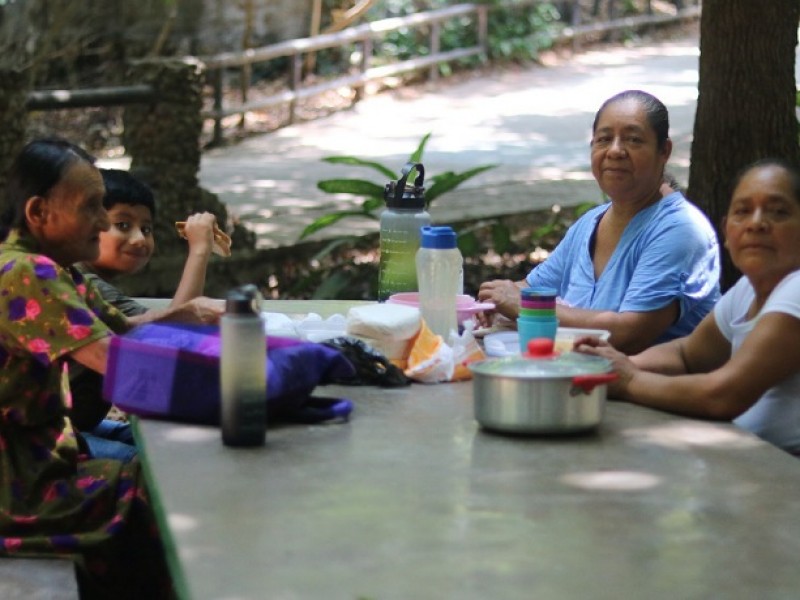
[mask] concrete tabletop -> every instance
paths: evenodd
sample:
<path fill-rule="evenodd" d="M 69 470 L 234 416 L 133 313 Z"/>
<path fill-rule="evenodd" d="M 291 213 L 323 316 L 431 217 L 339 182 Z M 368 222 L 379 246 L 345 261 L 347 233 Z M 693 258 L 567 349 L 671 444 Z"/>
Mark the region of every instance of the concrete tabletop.
<path fill-rule="evenodd" d="M 795 598 L 800 587 L 800 520 L 796 519 L 800 492 L 800 462 L 730 424 L 690 420 L 618 402 L 609 402 L 602 424 L 594 433 L 564 437 L 511 437 L 484 432 L 473 419 L 472 382 L 391 388 L 329 386 L 317 388 L 317 395 L 352 398 L 356 405 L 350 423 L 270 427 L 264 449 L 232 449 L 222 446 L 219 429 L 139 419 L 137 434 L 162 523 L 167 527 L 173 567 L 185 598 L 290 599 L 457 599 Z"/>

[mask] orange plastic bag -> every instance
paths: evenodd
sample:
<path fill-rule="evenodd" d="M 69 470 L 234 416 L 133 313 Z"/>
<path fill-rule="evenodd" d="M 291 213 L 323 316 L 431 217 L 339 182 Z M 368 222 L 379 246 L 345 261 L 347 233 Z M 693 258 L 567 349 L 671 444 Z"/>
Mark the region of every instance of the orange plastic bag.
<path fill-rule="evenodd" d="M 467 366 L 471 362 L 484 359 L 485 354 L 473 336 L 470 328 L 466 329 L 462 335 L 451 334 L 449 344 L 445 343 L 442 337 L 433 333 L 423 320 L 418 334 L 412 344 L 405 375 L 416 382 L 427 383 L 436 383 L 471 379 L 471 372 Z"/>

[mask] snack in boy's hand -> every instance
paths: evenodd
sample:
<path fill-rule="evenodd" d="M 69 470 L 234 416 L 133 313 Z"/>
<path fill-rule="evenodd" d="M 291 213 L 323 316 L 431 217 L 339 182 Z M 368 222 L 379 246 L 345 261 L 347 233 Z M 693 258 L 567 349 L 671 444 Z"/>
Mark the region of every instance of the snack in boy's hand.
<path fill-rule="evenodd" d="M 213 232 L 214 239 L 213 242 L 212 252 L 218 255 L 225 257 L 231 256 L 231 245 L 232 241 L 229 235 L 219 228 L 219 227 L 215 222 Z M 180 237 L 186 238 L 184 230 L 186 225 L 186 221 L 179 221 L 174 224 Z"/>

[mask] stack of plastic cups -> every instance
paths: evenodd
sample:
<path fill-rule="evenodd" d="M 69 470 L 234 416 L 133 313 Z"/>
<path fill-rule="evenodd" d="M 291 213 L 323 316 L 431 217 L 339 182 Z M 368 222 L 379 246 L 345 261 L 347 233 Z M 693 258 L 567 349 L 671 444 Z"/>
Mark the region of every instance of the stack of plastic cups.
<path fill-rule="evenodd" d="M 527 353 L 528 341 L 539 338 L 547 338 L 554 341 L 557 333 L 558 323 L 556 316 L 556 300 L 557 290 L 552 288 L 533 287 L 521 289 L 521 306 L 517 324 L 519 335 L 520 352 Z"/>

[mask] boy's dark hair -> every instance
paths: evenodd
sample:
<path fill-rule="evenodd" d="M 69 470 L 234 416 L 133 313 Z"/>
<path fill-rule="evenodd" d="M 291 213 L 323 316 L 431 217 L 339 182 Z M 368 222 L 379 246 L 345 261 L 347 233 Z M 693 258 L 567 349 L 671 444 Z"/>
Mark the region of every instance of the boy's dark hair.
<path fill-rule="evenodd" d="M 155 196 L 151 188 L 127 171 L 116 169 L 100 169 L 106 190 L 103 200 L 104 207 L 109 210 L 117 204 L 140 205 L 149 209 L 154 220 L 156 216 Z"/>

